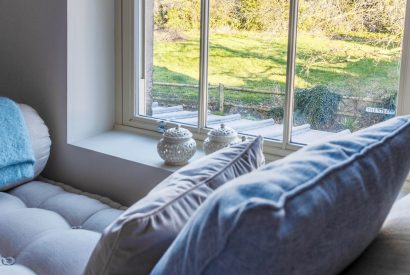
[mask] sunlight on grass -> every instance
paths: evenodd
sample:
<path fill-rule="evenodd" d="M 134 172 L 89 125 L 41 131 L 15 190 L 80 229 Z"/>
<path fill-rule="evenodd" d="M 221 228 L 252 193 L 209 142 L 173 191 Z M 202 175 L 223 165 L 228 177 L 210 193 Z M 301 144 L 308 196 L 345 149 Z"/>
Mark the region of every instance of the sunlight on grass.
<path fill-rule="evenodd" d="M 297 75 L 296 82 L 297 88 L 308 88 L 318 84 L 326 84 L 344 94 L 360 95 L 377 94 L 381 91 L 397 91 L 400 48 L 394 47 L 387 48 L 379 44 L 374 45 L 369 42 L 334 39 L 321 35 L 302 34 L 298 35 L 297 62 Z M 264 90 L 271 90 L 278 87 L 284 88 L 286 79 L 287 37 L 266 33 L 241 32 L 243 33 L 211 33 L 209 64 L 209 82 L 215 85 L 222 83 L 226 86 L 233 86 Z M 160 82 L 172 82 L 197 84 L 199 77 L 199 38 L 192 33 L 184 33 L 184 40 L 170 41 L 164 41 L 157 39 L 155 43 L 154 70 L 154 80 Z"/>

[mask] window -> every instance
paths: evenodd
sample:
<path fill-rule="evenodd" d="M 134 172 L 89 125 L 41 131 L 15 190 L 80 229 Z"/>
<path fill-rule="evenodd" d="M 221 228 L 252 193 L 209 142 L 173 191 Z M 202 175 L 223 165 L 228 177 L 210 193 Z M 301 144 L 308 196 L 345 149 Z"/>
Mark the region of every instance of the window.
<path fill-rule="evenodd" d="M 161 119 L 170 124 L 180 123 L 191 129 L 200 140 L 208 130 L 223 123 L 246 135 L 263 135 L 271 148 L 291 149 L 331 136 L 356 131 L 395 116 L 397 97 L 406 90 L 400 83 L 400 74 L 408 70 L 400 67 L 402 56 L 402 45 L 405 22 L 406 0 L 357 0 L 351 1 L 325 0 L 122 0 L 122 38 L 124 109 L 124 124 L 155 131 Z"/>

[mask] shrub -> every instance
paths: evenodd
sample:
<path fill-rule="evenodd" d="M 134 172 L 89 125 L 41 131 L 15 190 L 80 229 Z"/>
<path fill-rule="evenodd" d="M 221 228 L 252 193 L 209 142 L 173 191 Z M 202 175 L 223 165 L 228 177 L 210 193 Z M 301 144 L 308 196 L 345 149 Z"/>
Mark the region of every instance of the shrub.
<path fill-rule="evenodd" d="M 360 126 L 357 117 L 344 117 L 341 119 L 341 123 L 340 123 L 344 129 L 347 129 L 351 131 L 352 132 L 354 132 L 360 129 Z"/>
<path fill-rule="evenodd" d="M 386 33 L 396 36 L 398 41 L 403 32 L 405 0 L 351 0 L 347 1 L 311 0 L 299 0 L 299 30 L 310 32 L 317 31 L 327 34 L 372 33 Z M 232 30 L 264 31 L 287 32 L 289 5 L 289 0 L 212 0 L 211 5 L 211 27 L 215 29 L 228 28 Z M 155 7 L 154 16 L 156 25 L 160 28 L 177 28 L 184 30 L 198 29 L 200 22 L 200 0 L 155 0 Z"/>
<path fill-rule="evenodd" d="M 300 90 L 296 92 L 295 105 L 295 110 L 299 112 L 304 115 L 307 121 L 313 129 L 317 129 L 324 130 L 331 128 L 335 125 L 335 118 L 338 108 L 339 104 L 343 97 L 340 94 L 333 92 L 326 86 L 319 85 L 309 89 Z"/>
<path fill-rule="evenodd" d="M 272 107 L 269 114 L 274 120 L 277 123 L 281 123 L 283 122 L 284 114 L 284 109 L 281 105 L 280 107 Z"/>

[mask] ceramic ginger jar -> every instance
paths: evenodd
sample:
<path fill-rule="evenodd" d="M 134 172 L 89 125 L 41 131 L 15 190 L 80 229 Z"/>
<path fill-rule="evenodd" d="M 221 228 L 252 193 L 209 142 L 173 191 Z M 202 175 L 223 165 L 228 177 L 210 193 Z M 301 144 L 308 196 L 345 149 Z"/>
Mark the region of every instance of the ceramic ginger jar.
<path fill-rule="evenodd" d="M 208 134 L 208 136 L 205 140 L 203 144 L 203 147 L 204 151 L 207 155 L 212 153 L 223 148 L 236 144 L 241 142 L 241 139 L 239 139 L 238 134 L 235 130 L 229 127 L 226 127 L 225 124 L 221 124 L 219 128 L 211 130 Z"/>
<path fill-rule="evenodd" d="M 186 164 L 191 157 L 195 154 L 196 150 L 196 142 L 192 137 L 192 133 L 188 130 L 178 125 L 174 128 L 169 129 L 164 132 L 163 137 L 157 145 L 157 149 L 158 153 L 163 160 L 165 160 L 165 163 L 169 165 L 178 166 Z"/>

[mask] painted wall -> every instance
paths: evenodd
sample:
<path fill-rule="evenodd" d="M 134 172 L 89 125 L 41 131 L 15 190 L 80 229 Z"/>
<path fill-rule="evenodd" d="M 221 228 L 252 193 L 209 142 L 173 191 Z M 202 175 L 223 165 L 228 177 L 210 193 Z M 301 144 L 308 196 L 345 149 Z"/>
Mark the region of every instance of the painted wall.
<path fill-rule="evenodd" d="M 87 8 L 78 16 L 82 18 L 92 12 L 93 19 L 92 24 L 83 27 L 77 24 L 77 29 L 85 32 L 75 34 L 76 49 L 79 59 L 69 61 L 92 60 L 86 67 L 81 68 L 73 63 L 67 62 L 67 0 L 0 0 L 0 95 L 9 97 L 19 102 L 26 103 L 37 109 L 49 127 L 53 142 L 51 157 L 43 175 L 52 179 L 66 183 L 86 191 L 107 196 L 126 205 L 130 205 L 145 194 L 157 183 L 167 176 L 170 172 L 123 160 L 73 146 L 67 144 L 67 121 L 74 126 L 87 120 L 94 127 L 84 135 L 90 135 L 108 128 L 114 120 L 114 112 L 110 100 L 114 100 L 114 75 L 110 75 L 111 68 L 101 67 L 113 63 L 113 27 L 105 34 L 98 33 L 102 30 L 99 24 L 101 16 L 111 18 L 115 14 L 106 7 L 114 7 L 113 0 L 69 0 L 72 8 Z M 94 31 L 99 43 L 109 43 L 94 50 L 81 42 L 89 42 L 92 37 L 86 37 L 87 33 Z M 70 112 L 78 112 L 67 118 L 68 100 L 71 100 Z M 99 60 L 98 57 L 108 52 L 112 54 L 105 60 Z M 81 138 L 79 132 L 69 133 L 72 139 Z M 109 109 L 105 116 L 99 117 L 100 111 Z M 67 77 L 68 69 L 75 73 L 70 75 L 70 86 Z M 80 124 L 77 129 L 88 129 L 86 124 Z M 83 117 L 80 111 L 86 109 L 87 117 Z M 67 95 L 67 85 L 74 93 Z M 102 100 L 94 100 L 100 92 Z M 87 109 L 88 104 L 92 104 L 91 109 Z M 76 83 L 71 81 L 81 81 Z"/>
<path fill-rule="evenodd" d="M 67 127 L 68 141 L 70 143 L 110 130 L 114 124 L 115 110 L 115 92 L 115 38 L 115 11 L 114 0 L 68 0 L 67 5 L 67 56 L 68 68 L 67 77 L 68 123 Z"/>

